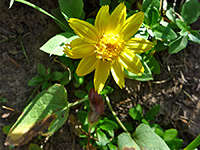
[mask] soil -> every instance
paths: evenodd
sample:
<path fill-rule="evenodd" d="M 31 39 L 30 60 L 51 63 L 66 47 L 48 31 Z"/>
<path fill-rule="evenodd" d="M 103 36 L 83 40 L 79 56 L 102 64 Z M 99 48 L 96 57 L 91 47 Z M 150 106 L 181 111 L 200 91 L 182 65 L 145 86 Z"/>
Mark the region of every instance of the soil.
<path fill-rule="evenodd" d="M 161 66 L 161 75 L 154 75 L 154 80 L 147 82 L 140 82 L 128 79 L 126 79 L 126 88 L 122 90 L 119 89 L 111 79 L 111 85 L 115 88 L 114 92 L 109 96 L 117 113 L 122 121 L 125 121 L 130 119 L 127 114 L 128 110 L 137 104 L 141 104 L 145 111 L 149 110 L 154 105 L 159 104 L 161 107 L 160 115 L 156 118 L 156 122 L 165 129 L 172 128 L 176 128 L 179 132 L 178 136 L 184 140 L 184 145 L 186 145 L 200 133 L 200 75 L 200 67 L 199 62 L 200 52 L 199 45 L 189 42 L 187 48 L 177 54 L 169 55 L 167 51 L 160 52 L 155 55 Z M 0 49 L 1 53 L 0 58 L 0 97 L 6 98 L 7 102 L 3 103 L 0 103 L 0 106 L 5 106 L 13 109 L 16 111 L 11 111 L 0 107 L 0 130 L 6 125 L 10 125 L 15 121 L 22 111 L 26 103 L 34 88 L 27 86 L 28 81 L 37 74 L 37 64 L 42 63 L 46 68 L 50 68 L 53 70 L 64 71 L 63 67 L 53 61 L 54 57 L 50 57 L 39 49 L 48 39 L 61 31 L 54 21 L 47 16 L 25 5 L 15 2 L 12 8 L 8 10 L 9 0 L 1 0 L 0 7 Z M 63 127 L 46 141 L 35 138 L 30 142 L 44 145 L 44 149 L 52 150 L 56 149 L 61 150 L 75 150 L 82 149 L 79 143 L 79 138 L 71 131 L 69 123 L 65 123 Z M 57 0 L 53 1 L 44 0 L 40 1 L 36 1 L 32 0 L 33 3 L 49 12 L 52 9 L 58 6 Z M 4 145 L 6 135 L 0 132 L 0 149 L 5 150 L 10 149 Z M 200 20 L 192 25 L 193 29 L 200 30 Z M 15 147 L 14 150 L 28 149 L 28 144 L 21 147 Z M 22 48 L 24 48 L 29 61 L 27 61 Z"/>

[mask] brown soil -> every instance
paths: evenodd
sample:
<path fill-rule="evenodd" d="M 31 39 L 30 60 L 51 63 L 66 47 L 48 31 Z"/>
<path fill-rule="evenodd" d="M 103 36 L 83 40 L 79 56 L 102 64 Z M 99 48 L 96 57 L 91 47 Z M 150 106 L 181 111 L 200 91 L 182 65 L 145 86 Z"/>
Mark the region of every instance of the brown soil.
<path fill-rule="evenodd" d="M 200 76 L 200 69 L 199 62 L 200 52 L 199 45 L 189 42 L 187 48 L 178 54 L 169 55 L 167 51 L 161 52 L 155 55 L 161 66 L 161 75 L 154 75 L 154 81 L 144 82 L 140 82 L 128 79 L 126 81 L 126 88 L 123 90 L 119 90 L 115 83 L 111 81 L 111 84 L 115 89 L 114 93 L 110 95 L 110 98 L 116 105 L 115 109 L 122 120 L 127 120 L 130 118 L 127 115 L 128 109 L 134 106 L 138 103 L 142 105 L 145 111 L 149 109 L 154 105 L 159 104 L 161 105 L 161 114 L 156 118 L 156 122 L 166 129 L 170 128 L 174 128 L 178 129 L 180 138 L 184 139 L 184 144 L 186 145 L 200 133 Z M 57 70 L 63 70 L 62 66 L 54 62 L 53 58 L 44 53 L 39 50 L 39 47 L 47 41 L 51 37 L 57 33 L 61 32 L 58 26 L 47 16 L 25 5 L 15 2 L 14 6 L 10 9 L 8 9 L 9 2 L 6 0 L 1 0 L 0 7 L 0 48 L 1 52 L 0 59 L 0 96 L 7 99 L 7 103 L 0 103 L 1 107 L 3 105 L 14 109 L 14 112 L 4 109 L 0 107 L 0 128 L 2 129 L 5 125 L 9 125 L 15 121 L 22 111 L 28 98 L 34 89 L 27 86 L 28 81 L 37 74 L 37 64 L 42 63 L 47 68 L 51 68 Z M 74 150 L 82 149 L 79 143 L 79 139 L 75 135 L 70 129 L 70 125 L 67 123 L 48 140 L 44 143 L 45 140 L 39 140 L 35 138 L 30 142 L 32 143 L 43 144 L 45 149 L 55 150 Z M 42 1 L 31 1 L 49 12 L 50 10 L 58 6 L 57 0 L 53 1 L 44 0 Z M 3 144 L 7 136 L 0 132 L 0 149 L 3 150 L 10 149 Z M 24 56 L 21 44 L 24 46 L 30 63 L 29 64 Z M 194 29 L 199 30 L 199 20 L 191 27 Z M 13 148 L 16 150 L 28 149 L 28 144 L 24 145 L 26 146 Z"/>

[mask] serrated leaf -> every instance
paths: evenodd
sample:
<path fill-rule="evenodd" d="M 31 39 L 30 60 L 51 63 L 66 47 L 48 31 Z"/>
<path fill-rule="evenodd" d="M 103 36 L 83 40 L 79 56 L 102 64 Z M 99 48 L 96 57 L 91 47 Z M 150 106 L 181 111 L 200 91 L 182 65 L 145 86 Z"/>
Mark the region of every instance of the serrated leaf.
<path fill-rule="evenodd" d="M 196 30 L 191 30 L 189 34 L 188 33 L 189 40 L 191 40 L 193 42 L 200 44 L 200 36 L 199 32 L 195 31 Z"/>
<path fill-rule="evenodd" d="M 188 42 L 188 38 L 185 36 L 180 36 L 180 37 L 173 41 L 169 44 L 169 53 L 172 54 L 177 53 L 183 49 L 186 48 Z"/>
<path fill-rule="evenodd" d="M 181 15 L 186 23 L 188 25 L 196 21 L 198 18 L 200 14 L 200 5 L 198 1 L 196 0 L 186 0 L 186 1 L 183 5 L 181 12 Z"/>
<path fill-rule="evenodd" d="M 121 133 L 118 137 L 118 144 L 119 150 L 124 150 L 129 149 L 132 150 L 130 149 L 136 150 L 140 150 L 140 148 L 137 144 L 131 137 L 129 133 Z"/>
<path fill-rule="evenodd" d="M 137 55 L 143 65 L 145 70 L 143 74 L 140 76 L 128 71 L 124 69 L 125 76 L 128 78 L 140 81 L 146 81 L 153 80 L 151 71 L 147 64 L 144 60 L 142 60 L 141 56 Z"/>
<path fill-rule="evenodd" d="M 141 149 L 142 150 L 151 149 L 170 150 L 169 148 L 163 140 L 164 139 L 162 139 L 155 133 L 154 133 L 153 129 L 150 128 L 149 125 L 144 124 L 140 124 L 136 129 L 136 130 L 133 134 L 133 138 L 137 144 L 138 144 Z"/>
<path fill-rule="evenodd" d="M 109 144 L 109 141 L 105 133 L 104 133 L 100 130 L 98 130 L 97 133 L 98 142 L 99 146 L 105 146 L 108 142 Z"/>
<path fill-rule="evenodd" d="M 158 115 L 159 115 L 160 111 L 160 105 L 156 105 L 154 106 L 145 114 L 145 118 L 149 120 L 154 120 L 154 117 Z"/>
<path fill-rule="evenodd" d="M 59 0 L 58 3 L 59 1 L 59 5 L 61 12 L 66 20 L 68 20 L 70 18 L 80 18 L 83 12 L 83 9 L 84 5 L 83 0 Z"/>
<path fill-rule="evenodd" d="M 34 77 L 30 80 L 28 82 L 28 86 L 38 86 L 42 81 L 43 83 L 44 79 L 42 76 L 36 76 Z"/>
<path fill-rule="evenodd" d="M 61 33 L 56 35 L 49 40 L 41 47 L 40 46 L 40 50 L 41 50 L 51 55 L 56 55 L 61 56 L 65 53 L 62 51 L 64 50 L 63 46 L 64 47 L 66 43 L 70 43 L 73 39 L 77 38 L 79 36 L 75 36 L 74 33 L 68 32 L 63 32 L 65 33 Z"/>
<path fill-rule="evenodd" d="M 58 84 L 55 84 L 47 90 L 42 92 L 36 96 L 24 110 L 23 112 L 12 127 L 9 132 L 5 143 L 7 145 L 11 145 L 18 146 L 23 145 L 27 142 L 31 140 L 33 136 L 40 134 L 47 136 L 45 135 L 51 135 L 63 125 L 67 119 L 69 110 L 67 98 L 67 93 L 64 87 Z"/>
<path fill-rule="evenodd" d="M 42 76 L 45 77 L 47 74 L 46 69 L 43 64 L 41 64 L 39 63 L 37 68 L 37 72 Z"/>
<path fill-rule="evenodd" d="M 159 25 L 159 26 L 156 27 L 152 29 L 154 34 L 156 37 L 157 38 L 161 39 L 172 40 L 178 37 L 177 36 L 176 34 L 171 28 Z"/>

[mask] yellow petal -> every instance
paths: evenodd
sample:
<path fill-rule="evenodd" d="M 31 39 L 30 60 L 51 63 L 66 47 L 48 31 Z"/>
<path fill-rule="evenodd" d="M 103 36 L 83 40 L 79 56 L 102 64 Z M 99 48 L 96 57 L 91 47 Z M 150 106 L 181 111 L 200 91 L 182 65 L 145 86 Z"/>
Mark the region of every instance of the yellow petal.
<path fill-rule="evenodd" d="M 131 38 L 126 44 L 126 48 L 128 48 L 128 49 L 133 51 L 135 54 L 136 52 L 136 54 L 145 52 L 153 48 L 154 43 L 151 42 L 147 40 L 140 38 Z"/>
<path fill-rule="evenodd" d="M 122 66 L 123 65 L 120 65 L 118 61 L 115 61 L 115 62 L 111 68 L 111 72 L 113 77 L 115 81 L 121 89 L 122 88 L 123 88 L 125 84 L 124 81 L 124 70 Z"/>
<path fill-rule="evenodd" d="M 134 14 L 126 20 L 122 29 L 119 34 L 123 36 L 124 40 L 126 40 L 135 34 L 138 30 L 142 24 L 144 19 L 144 14 L 143 12 L 139 12 L 135 14 Z"/>
<path fill-rule="evenodd" d="M 94 82 L 95 92 L 96 90 L 99 94 L 101 92 L 104 86 L 110 72 L 111 66 L 110 62 L 105 61 L 101 61 L 101 59 L 97 65 L 95 72 L 94 78 Z"/>
<path fill-rule="evenodd" d="M 99 32 L 99 33 L 103 34 L 105 31 L 105 29 L 108 23 L 110 15 L 109 12 L 109 6 L 107 5 L 103 6 L 102 6 L 100 10 L 99 10 L 95 20 L 95 26 Z"/>
<path fill-rule="evenodd" d="M 90 56 L 95 54 L 94 51 L 96 48 L 91 44 L 81 44 L 83 45 L 79 45 L 75 47 L 71 47 L 73 48 L 70 50 L 66 48 L 65 49 L 64 53 L 67 55 L 68 55 L 68 57 L 75 59 L 77 59 Z"/>
<path fill-rule="evenodd" d="M 70 18 L 69 21 L 69 25 L 74 31 L 77 35 L 85 41 L 87 42 L 94 43 L 97 41 L 98 37 L 98 35 L 99 35 L 97 30 L 94 26 L 87 22 L 79 19 L 74 18 Z"/>
<path fill-rule="evenodd" d="M 89 44 L 89 43 L 79 38 L 77 38 L 75 39 L 70 42 L 70 46 L 71 48 L 81 45 L 85 44 Z"/>
<path fill-rule="evenodd" d="M 118 60 L 121 65 L 127 70 L 138 75 L 142 75 L 140 74 L 144 72 L 144 68 L 142 64 L 139 59 L 132 51 L 125 49 L 124 52 L 121 53 Z"/>
<path fill-rule="evenodd" d="M 90 73 L 95 69 L 98 62 L 99 61 L 101 60 L 96 59 L 96 55 L 94 55 L 92 56 L 83 58 L 80 62 L 77 68 L 76 72 L 78 76 L 84 76 Z"/>
<path fill-rule="evenodd" d="M 109 33 L 118 34 L 122 27 L 123 27 L 126 17 L 126 5 L 125 7 L 124 3 L 120 3 L 115 9 L 112 13 L 110 17 L 108 26 L 106 30 L 106 33 Z"/>

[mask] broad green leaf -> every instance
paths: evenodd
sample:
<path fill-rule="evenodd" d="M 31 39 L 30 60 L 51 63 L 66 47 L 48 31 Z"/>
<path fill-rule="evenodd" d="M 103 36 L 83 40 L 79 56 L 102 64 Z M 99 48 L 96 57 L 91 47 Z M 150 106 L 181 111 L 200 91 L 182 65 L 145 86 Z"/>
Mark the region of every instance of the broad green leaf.
<path fill-rule="evenodd" d="M 42 81 L 43 83 L 44 79 L 42 76 L 36 76 L 34 77 L 30 80 L 28 82 L 28 86 L 38 86 Z"/>
<path fill-rule="evenodd" d="M 193 42 L 200 44 L 200 36 L 199 32 L 195 31 L 196 30 L 191 30 L 189 34 L 188 33 L 189 40 L 191 40 Z"/>
<path fill-rule="evenodd" d="M 46 69 L 43 64 L 41 64 L 39 63 L 37 68 L 37 72 L 42 76 L 45 77 L 47 74 Z"/>
<path fill-rule="evenodd" d="M 183 148 L 182 145 L 183 147 L 183 140 L 178 138 L 174 138 L 174 139 L 170 141 L 166 141 L 167 144 L 171 150 L 179 150 Z M 185 150 L 185 149 L 184 148 L 184 150 Z"/>
<path fill-rule="evenodd" d="M 156 7 L 152 7 L 152 10 L 151 8 L 149 12 L 148 12 L 149 26 L 152 26 L 158 22 L 159 16 L 159 12 L 157 8 Z"/>
<path fill-rule="evenodd" d="M 102 123 L 99 127 L 100 128 L 103 130 L 108 131 L 109 130 L 113 130 L 117 128 L 118 126 L 114 121 L 106 119 L 104 119 Z"/>
<path fill-rule="evenodd" d="M 51 12 L 53 16 L 54 16 L 62 22 L 65 26 L 64 26 L 58 22 L 54 20 L 60 27 L 63 31 L 69 32 L 73 32 L 73 31 L 69 26 L 67 21 L 66 21 L 64 17 L 61 13 L 60 8 L 54 8 L 56 9 L 52 9 Z"/>
<path fill-rule="evenodd" d="M 157 52 L 162 51 L 168 48 L 168 43 L 164 43 L 163 41 L 157 40 L 157 44 L 155 45 L 155 49 Z"/>
<path fill-rule="evenodd" d="M 189 33 L 187 29 L 183 29 L 179 32 L 181 36 L 187 36 Z"/>
<path fill-rule="evenodd" d="M 111 143 L 108 144 L 109 150 L 118 150 L 118 148 L 114 145 Z"/>
<path fill-rule="evenodd" d="M 60 81 L 64 76 L 64 74 L 62 72 L 56 71 L 52 73 L 52 79 L 51 77 L 52 81 Z"/>
<path fill-rule="evenodd" d="M 143 65 L 145 70 L 144 73 L 140 76 L 137 75 L 124 69 L 125 76 L 128 78 L 140 81 L 146 81 L 153 80 L 151 71 L 147 64 L 144 60 L 142 60 L 141 56 L 137 55 Z"/>
<path fill-rule="evenodd" d="M 129 109 L 129 115 L 135 120 L 139 120 L 139 122 L 142 118 L 143 117 L 142 108 L 140 104 L 138 104 L 133 108 Z"/>
<path fill-rule="evenodd" d="M 11 145 L 18 146 L 23 145 L 27 142 L 31 140 L 33 136 L 35 136 L 39 134 L 46 135 L 51 135 L 63 125 L 67 119 L 69 110 L 67 98 L 67 93 L 64 87 L 58 84 L 55 84 L 46 91 L 44 91 L 39 94 L 32 100 L 28 106 L 26 106 L 23 112 L 12 127 L 9 132 L 5 143 L 7 145 Z"/>
<path fill-rule="evenodd" d="M 154 120 L 154 117 L 159 115 L 160 111 L 160 105 L 156 105 L 154 106 L 145 114 L 145 118 L 149 120 Z"/>
<path fill-rule="evenodd" d="M 106 5 L 110 5 L 111 1 L 112 0 L 100 0 L 99 4 L 100 2 L 100 6 Z"/>
<path fill-rule="evenodd" d="M 68 32 L 63 32 L 65 33 L 61 33 L 56 35 L 49 40 L 41 47 L 40 46 L 40 50 L 41 50 L 51 55 L 56 55 L 61 56 L 65 53 L 63 51 L 66 43 L 70 43 L 73 39 L 77 38 L 79 36 L 75 36 L 74 33 Z"/>
<path fill-rule="evenodd" d="M 178 136 L 178 131 L 175 129 L 169 129 L 165 131 L 163 137 L 164 140 L 167 141 L 174 140 L 172 139 L 176 138 L 177 134 Z"/>
<path fill-rule="evenodd" d="M 172 40 L 178 37 L 177 36 L 176 34 L 171 28 L 159 25 L 159 26 L 156 27 L 152 29 L 154 34 L 155 35 L 157 39 L 161 39 Z"/>
<path fill-rule="evenodd" d="M 176 16 L 174 11 L 172 7 L 170 7 L 166 12 L 166 14 L 167 18 L 173 22 L 175 21 Z"/>
<path fill-rule="evenodd" d="M 98 142 L 97 143 L 101 146 L 105 146 L 108 142 L 109 144 L 109 141 L 105 133 L 104 133 L 100 130 L 98 130 L 97 133 Z"/>
<path fill-rule="evenodd" d="M 185 36 L 180 36 L 180 37 L 173 41 L 169 44 L 169 53 L 172 54 L 177 53 L 183 49 L 186 48 L 188 42 L 188 38 Z"/>
<path fill-rule="evenodd" d="M 84 5 L 83 0 L 58 0 L 59 4 L 59 5 L 61 12 L 67 21 L 70 18 L 80 18 L 82 14 Z"/>
<path fill-rule="evenodd" d="M 118 144 L 119 150 L 133 149 L 134 150 L 140 150 L 140 148 L 136 143 L 131 137 L 129 133 L 121 133 L 118 137 Z"/>
<path fill-rule="evenodd" d="M 156 7 L 158 10 L 160 6 L 160 0 L 143 0 L 143 5 L 142 3 L 143 8 L 143 12 L 144 10 L 145 14 L 149 14 L 147 13 L 151 10 L 149 9 L 152 9 L 152 7 Z"/>
<path fill-rule="evenodd" d="M 45 80 L 42 84 L 42 91 L 47 89 L 48 88 L 52 85 L 50 82 L 46 81 Z"/>
<path fill-rule="evenodd" d="M 188 25 L 196 21 L 198 18 L 200 14 L 200 5 L 198 1 L 199 0 L 186 0 L 186 1 L 183 5 L 181 12 L 181 16 L 182 16 L 184 20 Z"/>
<path fill-rule="evenodd" d="M 152 72 L 156 74 L 160 74 L 160 65 L 156 59 L 154 59 L 156 58 L 150 55 L 145 55 L 145 59 L 144 57 L 145 61 L 150 68 Z"/>
<path fill-rule="evenodd" d="M 177 18 L 175 21 L 178 27 L 182 30 L 183 29 L 187 29 L 187 26 L 182 20 Z"/>
<path fill-rule="evenodd" d="M 137 144 L 138 144 L 141 149 L 142 150 L 150 149 L 159 150 L 170 150 L 169 148 L 163 140 L 164 139 L 162 139 L 155 133 L 154 133 L 153 129 L 150 128 L 149 125 L 144 124 L 140 124 L 136 129 L 136 130 L 133 134 L 133 138 Z"/>

